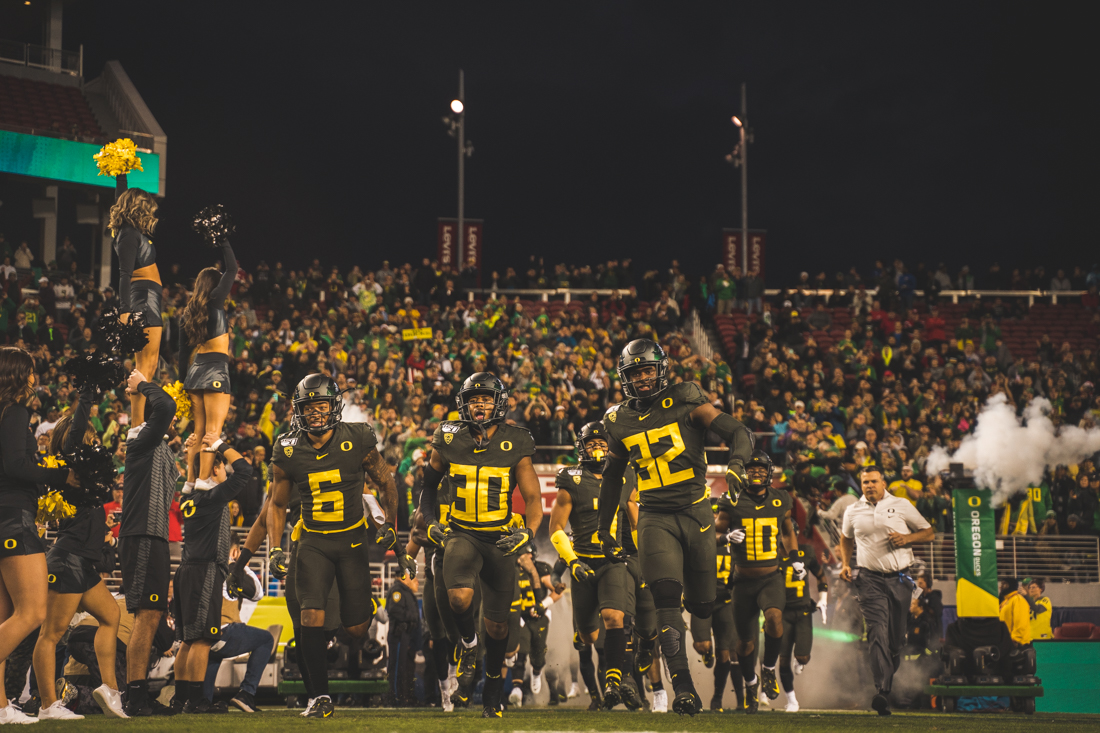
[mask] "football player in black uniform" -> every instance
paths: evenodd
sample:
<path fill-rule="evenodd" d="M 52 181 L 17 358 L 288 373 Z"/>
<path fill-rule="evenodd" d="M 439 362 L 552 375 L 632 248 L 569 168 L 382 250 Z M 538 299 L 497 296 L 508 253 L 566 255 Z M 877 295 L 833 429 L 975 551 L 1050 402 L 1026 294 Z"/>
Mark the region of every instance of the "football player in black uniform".
<path fill-rule="evenodd" d="M 420 509 L 428 525 L 427 538 L 445 545 L 443 572 L 450 605 L 461 637 L 458 649 L 459 700 L 467 699 L 472 688 L 477 642 L 473 603 L 475 576 L 481 579 L 482 613 L 486 629 L 485 660 L 484 717 L 502 717 L 500 703 L 503 681 L 500 671 L 507 651 L 510 612 L 515 588 L 515 564 L 511 556 L 530 543 L 543 517 L 540 485 L 531 460 L 535 443 L 530 431 L 504 423 L 509 394 L 500 380 L 488 372 L 477 372 L 466 379 L 457 394 L 457 405 L 461 421 L 443 423 L 434 433 L 430 460 L 424 470 Z M 451 476 L 453 499 L 445 541 L 437 515 L 437 489 L 444 475 Z M 513 490 L 518 487 L 525 504 L 525 527 L 511 526 Z"/>
<path fill-rule="evenodd" d="M 571 578 L 574 627 L 586 645 L 594 645 L 599 635 L 601 619 L 606 633 L 604 641 L 604 676 L 603 705 L 611 710 L 628 696 L 628 705 L 639 704 L 632 686 L 621 686 L 625 667 L 627 642 L 624 622 L 626 617 L 635 615 L 635 582 L 625 563 L 605 558 L 598 537 L 600 484 L 607 459 L 607 430 L 601 422 L 590 422 L 581 428 L 575 441 L 579 465 L 560 469 L 556 478 L 557 496 L 551 514 L 551 540 L 560 556 L 568 565 Z M 622 479 L 631 483 L 620 496 L 620 508 L 625 511 L 633 492 L 633 471 Z M 619 512 L 610 531 L 621 545 Z M 567 520 L 572 531 L 572 541 L 565 531 Z"/>
<path fill-rule="evenodd" d="M 328 691 L 325 608 L 333 582 L 339 587 L 341 619 L 346 630 L 356 639 L 367 633 L 375 609 L 366 543 L 368 537 L 363 502 L 365 474 L 382 490 L 385 524 L 378 530 L 376 542 L 388 551 L 398 543 L 394 524 L 397 502 L 396 488 L 390 468 L 376 449 L 377 439 L 370 424 L 341 422 L 343 402 L 337 383 L 325 374 L 311 374 L 300 381 L 295 390 L 292 404 L 297 430 L 278 439 L 274 447 L 273 473 L 268 523 L 271 570 L 279 578 L 286 576 L 288 557 L 280 546 L 292 484 L 297 486 L 302 502 L 301 517 L 292 534 L 298 538 L 295 581 L 297 598 L 301 606 L 302 637 L 298 646 L 299 656 L 313 692 L 305 717 L 329 718 L 335 710 Z"/>
<path fill-rule="evenodd" d="M 727 679 L 731 677 L 739 708 L 744 703 L 740 672 L 735 662 L 731 660 L 736 641 L 736 632 L 733 619 L 732 598 L 729 589 L 729 578 L 732 567 L 732 558 L 724 535 L 717 535 L 716 598 L 717 606 L 710 618 L 701 618 L 692 614 L 690 627 L 694 649 L 702 655 L 705 666 L 714 670 L 714 691 L 710 705 L 710 711 L 723 711 L 724 690 Z M 717 516 L 717 502 L 712 502 L 713 513 Z"/>
<path fill-rule="evenodd" d="M 779 660 L 779 677 L 787 699 L 786 712 L 797 712 L 799 707 L 794 688 L 794 675 L 801 673 L 805 665 L 809 663 L 813 639 L 813 612 L 820 607 L 824 619 L 827 600 L 827 583 L 824 572 L 811 545 L 804 545 L 789 555 L 782 569 L 786 590 L 785 609 L 783 613 L 783 634 Z M 816 578 L 819 597 L 816 607 L 810 595 L 807 580 L 809 573 Z"/>
<path fill-rule="evenodd" d="M 628 461 L 636 468 L 639 493 L 638 545 L 642 575 L 651 587 L 657 610 L 661 648 L 667 661 L 674 692 L 673 711 L 693 716 L 702 706 L 690 675 L 686 650 L 686 626 L 680 611 L 681 605 L 702 618 L 709 617 L 715 608 L 716 545 L 711 530 L 714 523 L 706 477 L 705 436 L 709 430 L 722 438 L 730 449 L 727 480 L 733 490 L 739 490 L 745 480 L 744 463 L 751 455 L 754 435 L 736 419 L 711 405 L 697 384 L 690 382 L 670 385 L 669 360 L 660 345 L 647 339 L 638 339 L 627 344 L 619 358 L 618 373 L 627 401 L 609 408 L 603 420 L 609 435 L 609 459 L 602 478 L 598 533 L 605 556 L 621 562 L 625 551 L 610 532 L 623 488 L 622 480 Z"/>
<path fill-rule="evenodd" d="M 733 556 L 735 571 L 731 578 L 734 620 L 738 638 L 736 651 L 745 685 L 745 710 L 750 713 L 757 712 L 759 701 L 755 642 L 759 634 L 759 615 L 763 611 L 765 642 L 761 665 L 762 688 L 771 700 L 780 694 L 775 670 L 783 635 L 783 613 L 785 605 L 785 587 L 780 565 L 789 553 L 797 552 L 797 538 L 791 516 L 792 499 L 788 491 L 771 488 L 773 462 L 764 451 L 755 451 L 746 467 L 748 481 L 744 489 L 732 499 L 724 496 L 719 503 L 719 517 L 715 520 L 718 531 L 725 533 Z"/>

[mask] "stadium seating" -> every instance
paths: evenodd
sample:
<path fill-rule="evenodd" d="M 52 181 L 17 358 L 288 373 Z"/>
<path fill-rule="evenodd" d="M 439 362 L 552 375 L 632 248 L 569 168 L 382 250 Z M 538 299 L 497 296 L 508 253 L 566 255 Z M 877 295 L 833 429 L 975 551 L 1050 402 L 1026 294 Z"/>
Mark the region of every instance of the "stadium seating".
<path fill-rule="evenodd" d="M 100 139 L 105 137 L 87 101 L 78 88 L 8 76 L 0 75 L 0 127 L 11 127 L 41 131 L 52 131 L 65 136 Z"/>
<path fill-rule="evenodd" d="M 1053 634 L 1055 640 L 1070 640 L 1074 641 L 1091 640 L 1100 640 L 1100 627 L 1088 622 L 1066 622 L 1054 629 Z"/>

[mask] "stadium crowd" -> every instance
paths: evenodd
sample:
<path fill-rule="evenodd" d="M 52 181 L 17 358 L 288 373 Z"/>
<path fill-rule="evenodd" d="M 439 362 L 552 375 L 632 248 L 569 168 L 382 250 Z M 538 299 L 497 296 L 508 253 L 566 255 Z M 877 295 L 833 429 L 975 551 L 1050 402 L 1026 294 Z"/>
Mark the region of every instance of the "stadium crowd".
<path fill-rule="evenodd" d="M 1031 359 L 1013 355 L 1001 338 L 1000 323 L 1023 315 L 1024 301 L 971 300 L 967 319 L 949 334 L 936 306 L 938 290 L 977 287 L 967 268 L 951 277 L 942 266 L 931 272 L 878 262 L 864 280 L 855 268 L 832 279 L 802 273 L 799 283 L 776 296 L 766 296 L 760 276 L 719 268 L 707 275 L 688 275 L 673 261 L 668 269 L 636 273 L 630 259 L 592 266 L 547 265 L 533 256 L 527 267 L 491 273 L 485 290 L 476 290 L 477 271 L 443 272 L 435 262 L 343 269 L 316 261 L 301 270 L 244 262 L 228 301 L 231 401 L 223 432 L 253 467 L 247 486 L 231 505 L 234 526 L 248 527 L 259 515 L 271 482 L 272 442 L 291 425 L 288 396 L 303 376 L 328 372 L 346 390 L 344 421 L 373 423 L 381 454 L 393 469 L 401 501 L 397 527 L 408 530 L 432 434 L 439 423 L 453 416 L 455 390 L 472 372 L 493 371 L 511 391 L 506 421 L 532 431 L 538 463 L 570 463 L 578 429 L 624 399 L 614 365 L 623 345 L 642 336 L 661 342 L 670 357 L 673 382 L 697 381 L 713 405 L 749 426 L 783 471 L 776 481 L 801 501 L 800 534 L 807 539 L 817 524 L 839 523 L 846 507 L 860 497 L 859 469 L 881 465 L 891 494 L 910 500 L 938 532 L 951 532 L 950 499 L 939 476 L 926 474 L 926 460 L 937 445 L 955 451 L 987 399 L 1000 394 L 1020 411 L 1034 396 L 1049 399 L 1055 424 L 1094 427 L 1100 419 L 1095 339 L 1100 318 L 1100 268 L 1057 270 L 1050 290 L 1086 290 L 1080 301 L 1089 320 L 1094 347 L 1077 352 L 1042 340 Z M 68 259 L 43 270 L 0 238 L 1 335 L 32 354 L 38 383 L 30 407 L 32 428 L 44 456 L 53 427 L 77 398 L 61 366 L 74 357 L 99 348 L 93 330 L 107 310 L 119 306 L 117 293 L 77 274 L 69 244 L 61 251 Z M 1100 535 L 1100 475 L 1095 458 L 1059 468 L 1031 492 L 1012 498 L 998 516 L 999 534 Z M 161 366 L 155 380 L 165 387 L 184 378 L 174 361 L 193 272 L 173 263 L 162 270 L 164 323 Z M 90 424 L 124 467 L 129 407 L 121 388 L 91 407 Z M 695 308 L 708 329 L 721 317 L 744 312 L 733 351 L 696 354 L 687 316 Z M 509 297 L 508 288 L 612 289 L 565 304 Z M 1046 285 L 1042 267 L 1005 275 L 995 265 L 978 285 L 1012 290 Z M 852 315 L 842 339 L 822 348 L 811 333 L 830 326 L 837 306 Z M 169 445 L 178 457 L 182 487 L 186 428 Z M 180 543 L 182 520 L 174 502 L 169 541 Z M 721 462 L 721 439 L 711 435 L 713 462 Z"/>

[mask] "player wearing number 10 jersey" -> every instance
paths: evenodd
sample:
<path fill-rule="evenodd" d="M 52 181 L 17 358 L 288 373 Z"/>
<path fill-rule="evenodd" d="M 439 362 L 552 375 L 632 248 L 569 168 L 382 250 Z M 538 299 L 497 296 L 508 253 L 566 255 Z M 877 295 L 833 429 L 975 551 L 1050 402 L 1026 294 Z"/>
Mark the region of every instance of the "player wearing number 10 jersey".
<path fill-rule="evenodd" d="M 639 494 L 638 547 L 642 575 L 652 590 L 657 616 L 660 639 L 675 693 L 673 712 L 693 715 L 702 708 L 688 669 L 686 627 L 680 610 L 681 604 L 698 617 L 709 618 L 715 606 L 716 548 L 703 442 L 708 430 L 720 436 L 731 449 L 727 480 L 738 490 L 745 476 L 743 465 L 752 452 L 753 436 L 740 422 L 711 406 L 696 383 L 669 384 L 669 360 L 659 345 L 645 338 L 629 342 L 620 355 L 618 372 L 624 394 L 632 398 L 607 410 L 603 421 L 608 433 L 609 458 L 602 477 L 598 536 L 604 553 L 613 560 L 622 560 L 623 550 L 610 531 L 622 490 L 622 479 L 628 460 L 636 469 Z"/>
<path fill-rule="evenodd" d="M 368 535 L 363 505 L 365 474 L 381 487 L 386 522 L 379 530 L 376 542 L 388 549 L 397 543 L 393 522 L 396 512 L 396 489 L 391 471 L 376 449 L 377 439 L 370 424 L 341 422 L 343 399 L 334 379 L 320 373 L 306 376 L 295 389 L 293 405 L 296 430 L 279 437 L 274 445 L 273 478 L 267 527 L 273 573 L 282 578 L 286 573 L 286 556 L 280 547 L 292 485 L 296 486 L 301 497 L 301 516 L 292 534 L 299 540 L 294 556 L 296 591 L 301 608 L 302 637 L 298 646 L 303 676 L 311 696 L 305 717 L 330 717 L 335 709 L 328 693 L 325 606 L 334 581 L 340 594 L 340 616 L 346 630 L 355 637 L 365 636 L 373 616 L 374 606 L 367 548 Z"/>
<path fill-rule="evenodd" d="M 791 517 L 792 499 L 788 491 L 771 488 L 772 461 L 764 451 L 755 451 L 746 467 L 748 481 L 744 490 L 732 498 L 724 497 L 720 500 L 716 529 L 726 533 L 736 570 L 730 580 L 733 591 L 733 615 L 738 638 L 736 651 L 741 672 L 745 680 L 745 704 L 747 712 L 756 713 L 758 705 L 755 640 L 759 637 L 758 621 L 761 611 L 765 618 L 765 641 L 761 664 L 762 690 L 773 700 L 779 692 L 775 669 L 783 638 L 783 617 L 786 589 L 779 565 L 792 553 L 797 552 L 797 538 Z"/>

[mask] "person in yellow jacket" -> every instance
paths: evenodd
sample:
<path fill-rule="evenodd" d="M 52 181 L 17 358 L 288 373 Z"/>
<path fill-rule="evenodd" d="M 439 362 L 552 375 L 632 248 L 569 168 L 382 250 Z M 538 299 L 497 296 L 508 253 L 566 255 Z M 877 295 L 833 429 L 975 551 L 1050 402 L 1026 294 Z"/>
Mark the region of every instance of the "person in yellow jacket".
<path fill-rule="evenodd" d="M 892 482 L 888 487 L 888 491 L 895 496 L 908 500 L 916 507 L 916 500 L 923 496 L 922 490 L 923 486 L 921 482 L 915 478 L 913 468 L 911 464 L 907 463 L 901 467 L 901 478 Z"/>
<path fill-rule="evenodd" d="M 1032 579 L 1025 579 L 1027 593 L 1031 605 L 1030 622 L 1032 639 L 1053 639 L 1052 628 L 1052 604 L 1049 598 L 1045 596 L 1045 581 L 1039 577 Z"/>
<path fill-rule="evenodd" d="M 1014 642 L 1020 645 L 1030 644 L 1032 640 L 1031 624 L 1030 619 L 1031 610 L 1030 605 L 1014 580 L 1002 580 L 1000 584 L 1001 588 L 1001 597 L 999 617 L 1006 625 Z"/>

